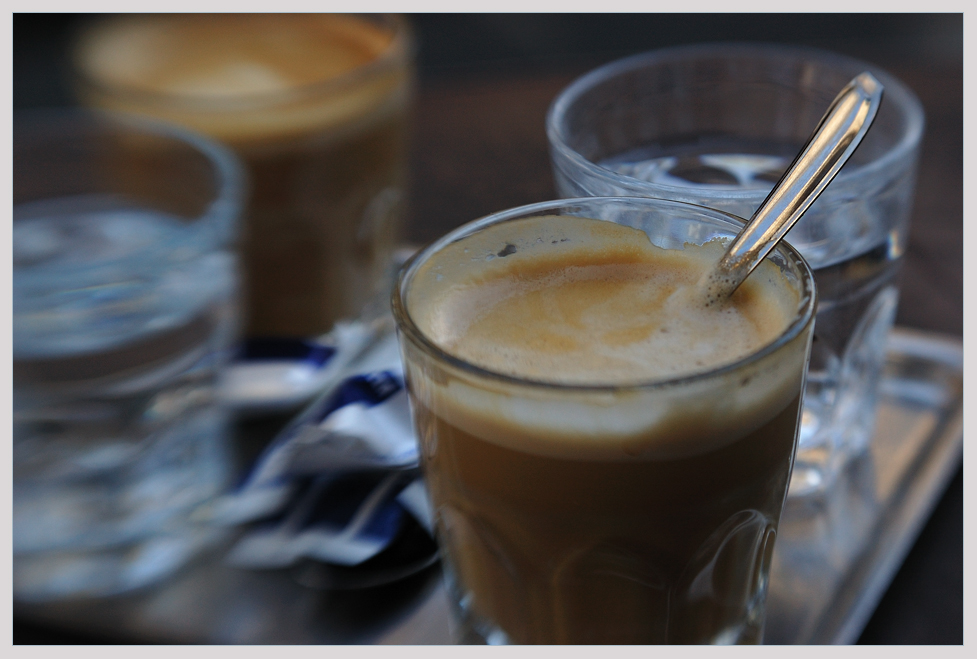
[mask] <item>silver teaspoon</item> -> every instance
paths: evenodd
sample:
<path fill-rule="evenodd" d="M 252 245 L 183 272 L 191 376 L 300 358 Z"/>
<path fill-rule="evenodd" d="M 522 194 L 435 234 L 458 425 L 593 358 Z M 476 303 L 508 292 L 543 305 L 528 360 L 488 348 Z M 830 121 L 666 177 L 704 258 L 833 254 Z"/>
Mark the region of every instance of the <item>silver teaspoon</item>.
<path fill-rule="evenodd" d="M 872 124 L 882 100 L 883 85 L 867 71 L 854 78 L 836 97 L 800 152 L 744 228 L 730 244 L 717 265 L 700 280 L 699 286 L 705 296 L 707 306 L 721 302 L 728 298 L 807 210 L 831 181 L 855 150 Z"/>

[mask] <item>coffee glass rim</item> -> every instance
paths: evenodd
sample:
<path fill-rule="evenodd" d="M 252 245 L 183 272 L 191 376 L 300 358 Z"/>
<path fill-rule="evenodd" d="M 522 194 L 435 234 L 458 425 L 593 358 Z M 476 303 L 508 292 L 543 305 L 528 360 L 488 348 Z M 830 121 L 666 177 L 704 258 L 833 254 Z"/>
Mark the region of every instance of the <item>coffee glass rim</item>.
<path fill-rule="evenodd" d="M 817 306 L 817 291 L 812 270 L 802 255 L 783 239 L 774 250 L 791 261 L 801 273 L 800 297 L 797 312 L 791 322 L 775 339 L 740 359 L 701 371 L 679 376 L 615 384 L 563 383 L 510 375 L 473 364 L 446 351 L 422 332 L 410 314 L 406 300 L 410 284 L 417 269 L 432 256 L 443 248 L 491 226 L 509 221 L 554 214 L 545 211 L 612 203 L 653 207 L 662 205 L 694 210 L 739 230 L 747 221 L 730 213 L 688 202 L 651 197 L 582 197 L 538 202 L 493 213 L 460 226 L 416 252 L 400 268 L 391 296 L 391 307 L 397 329 L 430 357 L 450 365 L 470 375 L 504 384 L 556 392 L 591 394 L 610 394 L 628 391 L 654 391 L 686 386 L 732 373 L 766 358 L 799 336 L 813 320 Z"/>
<path fill-rule="evenodd" d="M 689 194 L 690 187 L 645 181 L 614 172 L 595 163 L 570 146 L 565 137 L 564 117 L 576 100 L 595 85 L 624 73 L 661 63 L 689 61 L 708 56 L 720 56 L 725 53 L 750 54 L 765 58 L 785 55 L 817 61 L 838 68 L 852 69 L 854 75 L 861 71 L 871 71 L 884 85 L 883 105 L 896 104 L 905 119 L 905 129 L 899 139 L 879 157 L 861 165 L 843 168 L 838 174 L 835 187 L 847 186 L 886 170 L 907 156 L 920 143 L 925 123 L 925 114 L 921 103 L 915 93 L 897 78 L 882 68 L 854 57 L 814 47 L 764 42 L 711 42 L 659 48 L 611 61 L 578 77 L 560 92 L 548 108 L 545 123 L 550 148 L 594 177 L 629 187 L 637 185 L 675 194 Z M 696 195 L 713 200 L 762 201 L 768 193 L 762 190 L 726 188 L 707 189 L 695 188 Z"/>
<path fill-rule="evenodd" d="M 395 69 L 410 62 L 416 48 L 412 30 L 407 19 L 398 14 L 341 14 L 363 18 L 371 22 L 384 22 L 391 28 L 393 36 L 387 47 L 374 59 L 349 71 L 314 82 L 291 86 L 284 90 L 212 96 L 199 96 L 141 88 L 99 78 L 82 65 L 82 44 L 95 30 L 123 17 L 113 16 L 97 20 L 81 29 L 74 36 L 71 46 L 72 75 L 77 85 L 114 96 L 123 95 L 137 100 L 144 104 L 196 112 L 249 111 L 291 104 L 320 96 L 325 96 L 345 90 Z M 151 20 L 150 16 L 139 16 L 137 20 Z M 172 15 L 163 15 L 164 20 Z"/>
<path fill-rule="evenodd" d="M 247 182 L 247 175 L 242 164 L 228 147 L 195 131 L 170 123 L 145 117 L 112 111 L 74 108 L 39 108 L 14 111 L 13 126 L 13 170 L 16 175 L 18 149 L 41 148 L 45 142 L 61 142 L 69 135 L 84 138 L 85 133 L 108 135 L 128 132 L 141 135 L 165 138 L 188 147 L 203 156 L 211 166 L 214 179 L 212 197 L 203 210 L 193 217 L 184 218 L 194 230 L 179 238 L 160 243 L 151 243 L 145 247 L 153 251 L 176 249 L 181 246 L 191 246 L 195 250 L 205 250 L 230 242 L 236 234 L 238 223 L 242 213 Z M 102 260 L 100 266 L 131 262 L 139 257 L 139 252 Z M 67 264 L 56 277 L 63 277 L 66 270 L 88 270 L 89 265 L 72 266 Z M 13 208 L 20 206 L 15 202 Z"/>

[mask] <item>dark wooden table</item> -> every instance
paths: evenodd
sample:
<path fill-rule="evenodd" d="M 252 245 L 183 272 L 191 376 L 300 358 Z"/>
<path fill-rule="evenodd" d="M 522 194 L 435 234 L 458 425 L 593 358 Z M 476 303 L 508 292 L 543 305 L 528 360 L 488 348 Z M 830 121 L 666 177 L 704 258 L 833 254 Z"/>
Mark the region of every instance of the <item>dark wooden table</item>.
<path fill-rule="evenodd" d="M 675 43 L 737 39 L 795 41 L 857 56 L 883 67 L 907 83 L 923 101 L 927 122 L 897 324 L 961 337 L 963 332 L 963 184 L 962 15 L 839 16 L 807 15 L 724 16 L 427 15 L 414 17 L 419 43 L 419 84 L 413 136 L 408 240 L 422 244 L 458 225 L 503 208 L 555 198 L 544 130 L 544 115 L 553 97 L 576 76 L 617 57 Z M 958 644 L 963 642 L 963 469 L 954 478 L 858 641 L 869 644 Z M 71 102 L 62 81 L 64 39 L 77 18 L 20 16 L 14 23 L 14 107 L 67 104 Z M 106 643 L 133 640 L 93 637 L 14 619 L 14 643 Z"/>

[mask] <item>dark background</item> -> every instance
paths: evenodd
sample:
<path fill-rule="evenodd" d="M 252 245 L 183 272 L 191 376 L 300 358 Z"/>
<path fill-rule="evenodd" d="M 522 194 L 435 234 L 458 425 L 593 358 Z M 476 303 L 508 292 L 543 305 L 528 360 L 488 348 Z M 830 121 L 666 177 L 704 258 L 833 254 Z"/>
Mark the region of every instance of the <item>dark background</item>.
<path fill-rule="evenodd" d="M 962 14 L 902 14 L 417 14 L 409 16 L 418 41 L 418 66 L 424 80 L 491 72 L 526 72 L 530 70 L 584 70 L 622 56 L 668 45 L 710 41 L 763 41 L 802 44 L 834 50 L 881 65 L 926 63 L 962 67 Z M 14 68 L 14 107 L 71 104 L 66 85 L 65 54 L 72 29 L 98 15 L 58 14 L 15 14 L 13 22 Z"/>
<path fill-rule="evenodd" d="M 924 104 L 927 122 L 897 324 L 962 336 L 963 15 L 957 14 L 422 14 L 410 16 L 418 47 L 418 92 L 413 134 L 407 239 L 423 244 L 456 226 L 496 210 L 555 197 L 543 124 L 548 103 L 574 78 L 597 66 L 623 56 L 665 46 L 706 41 L 771 41 L 815 46 L 858 57 L 886 69 L 912 87 Z M 963 642 L 963 469 L 956 475 L 861 636 L 860 644 L 959 644 Z M 66 53 L 72 32 L 92 15 L 15 14 L 13 20 L 13 108 L 71 105 Z M 134 640 L 98 637 L 35 625 L 14 617 L 13 643 L 116 643 Z"/>

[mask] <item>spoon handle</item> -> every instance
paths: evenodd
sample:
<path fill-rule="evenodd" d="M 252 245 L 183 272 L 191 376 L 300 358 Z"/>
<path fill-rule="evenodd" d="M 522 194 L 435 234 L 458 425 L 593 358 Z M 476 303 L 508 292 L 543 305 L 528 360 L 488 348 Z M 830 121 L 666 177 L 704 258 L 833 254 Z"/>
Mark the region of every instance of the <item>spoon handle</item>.
<path fill-rule="evenodd" d="M 867 71 L 857 76 L 839 93 L 798 155 L 744 228 L 729 246 L 714 270 L 704 280 L 708 304 L 723 300 L 731 294 L 779 241 L 817 198 L 852 154 L 872 124 L 882 99 L 883 85 Z"/>

